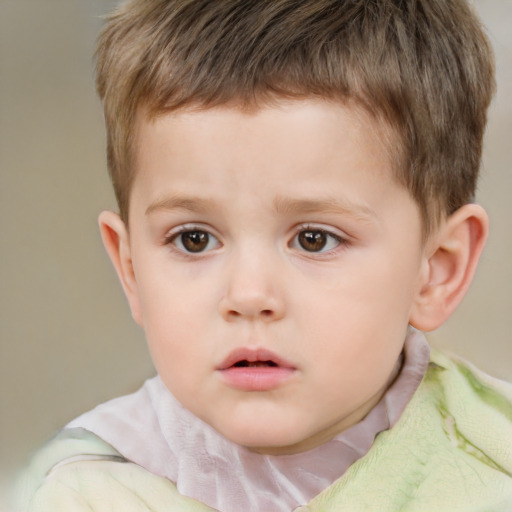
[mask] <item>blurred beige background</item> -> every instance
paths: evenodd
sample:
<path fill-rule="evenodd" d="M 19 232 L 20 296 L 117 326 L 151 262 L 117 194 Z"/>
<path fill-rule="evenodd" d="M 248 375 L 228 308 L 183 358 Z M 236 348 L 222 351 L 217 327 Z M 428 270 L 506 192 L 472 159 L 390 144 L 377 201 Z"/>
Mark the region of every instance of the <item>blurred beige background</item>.
<path fill-rule="evenodd" d="M 105 167 L 102 119 L 99 104 L 94 95 L 92 55 L 95 38 L 101 26 L 101 18 L 114 4 L 115 0 L 0 0 L 0 387 L 0 490 L 7 488 L 16 469 L 27 461 L 29 454 L 71 418 L 109 398 L 135 390 L 153 371 L 140 330 L 133 324 L 120 289 L 101 245 L 96 223 L 98 211 L 115 206 Z M 478 274 L 468 297 L 447 325 L 429 337 L 433 344 L 457 352 L 492 374 L 512 381 L 512 200 L 512 0 L 474 0 L 493 40 L 497 56 L 499 93 L 491 109 L 479 200 L 488 209 L 492 222 L 492 235 Z"/>

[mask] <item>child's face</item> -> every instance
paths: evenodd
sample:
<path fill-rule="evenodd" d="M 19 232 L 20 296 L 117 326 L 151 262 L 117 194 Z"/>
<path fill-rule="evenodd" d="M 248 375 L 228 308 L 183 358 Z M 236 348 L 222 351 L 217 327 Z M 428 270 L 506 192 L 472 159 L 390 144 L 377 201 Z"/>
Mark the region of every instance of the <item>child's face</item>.
<path fill-rule="evenodd" d="M 174 113 L 140 124 L 135 179 L 131 196 L 129 248 L 134 280 L 130 299 L 135 318 L 144 327 L 152 356 L 164 384 L 184 406 L 232 441 L 268 453 L 289 453 L 314 448 L 361 419 L 378 400 L 394 374 L 404 340 L 414 298 L 424 281 L 420 212 L 412 198 L 392 177 L 393 162 L 376 124 L 356 109 L 321 101 L 289 101 L 251 113 L 228 107 L 201 111 Z"/>

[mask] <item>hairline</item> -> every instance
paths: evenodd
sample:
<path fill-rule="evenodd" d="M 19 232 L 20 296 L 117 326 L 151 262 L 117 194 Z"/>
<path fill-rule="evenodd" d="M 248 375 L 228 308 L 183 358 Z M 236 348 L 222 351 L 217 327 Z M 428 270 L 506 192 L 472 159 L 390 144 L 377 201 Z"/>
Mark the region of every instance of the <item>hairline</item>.
<path fill-rule="evenodd" d="M 194 98 L 177 106 L 159 105 L 146 98 L 140 100 L 135 112 L 129 131 L 131 144 L 125 161 L 128 166 L 128 176 L 126 200 L 124 211 L 120 210 L 120 216 L 129 231 L 129 221 L 130 199 L 137 173 L 137 163 L 138 133 L 141 123 L 147 122 L 151 123 L 161 117 L 172 114 L 202 112 L 217 109 L 232 109 L 247 113 L 254 113 L 267 108 L 278 107 L 284 103 L 306 101 L 310 100 L 348 106 L 358 115 L 364 116 L 368 122 L 370 120 L 383 139 L 383 147 L 389 158 L 392 178 L 398 186 L 403 187 L 409 194 L 418 208 L 421 224 L 421 238 L 424 243 L 437 227 L 444 216 L 440 205 L 436 201 L 430 200 L 423 203 L 416 198 L 405 182 L 400 176 L 408 172 L 405 168 L 408 164 L 405 146 L 404 136 L 393 121 L 388 119 L 382 109 L 364 100 L 357 93 L 326 96 L 315 94 L 280 94 L 272 92 L 264 91 L 259 95 L 254 97 L 249 101 L 244 99 L 242 94 L 224 101 L 218 101 L 209 103 L 199 101 Z"/>

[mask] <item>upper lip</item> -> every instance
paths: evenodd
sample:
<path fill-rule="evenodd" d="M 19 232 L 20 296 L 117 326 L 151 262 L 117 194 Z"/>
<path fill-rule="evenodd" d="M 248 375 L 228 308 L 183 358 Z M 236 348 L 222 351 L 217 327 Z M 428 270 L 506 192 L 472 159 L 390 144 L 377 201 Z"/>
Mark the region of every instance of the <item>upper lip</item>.
<path fill-rule="evenodd" d="M 280 367 L 289 368 L 295 368 L 293 364 L 269 350 L 262 348 L 252 348 L 242 347 L 234 350 L 228 354 L 228 355 L 218 367 L 217 370 L 224 370 L 230 368 L 238 362 L 245 361 L 253 363 L 254 362 L 271 362 Z"/>

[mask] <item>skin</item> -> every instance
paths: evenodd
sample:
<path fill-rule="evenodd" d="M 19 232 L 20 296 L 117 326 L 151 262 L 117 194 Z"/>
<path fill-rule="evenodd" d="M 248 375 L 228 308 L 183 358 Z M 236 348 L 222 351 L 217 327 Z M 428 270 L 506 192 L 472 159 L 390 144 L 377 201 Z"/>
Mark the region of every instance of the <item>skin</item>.
<path fill-rule="evenodd" d="M 359 421 L 376 404 L 398 371 L 397 365 L 409 324 L 431 327 L 451 312 L 451 303 L 435 310 L 435 285 L 451 283 L 455 268 L 453 254 L 461 255 L 444 243 L 455 230 L 447 222 L 429 243 L 424 244 L 419 209 L 409 193 L 393 179 L 393 164 L 381 126 L 355 108 L 325 101 L 303 100 L 282 102 L 250 112 L 231 107 L 170 113 L 139 123 L 135 181 L 130 196 L 129 231 L 113 212 L 104 212 L 100 218 L 104 239 L 127 295 L 135 320 L 144 328 L 152 358 L 164 384 L 183 405 L 231 441 L 262 453 L 287 454 L 313 449 Z M 239 348 L 270 350 L 293 368 L 288 377 L 271 389 L 262 391 L 240 390 L 227 383 L 219 369 L 231 352 Z M 458 240 L 471 240 L 470 218 L 484 219 L 474 210 L 460 216 Z M 318 244 L 307 244 L 315 236 Z M 204 245 L 189 242 L 201 239 Z"/>

